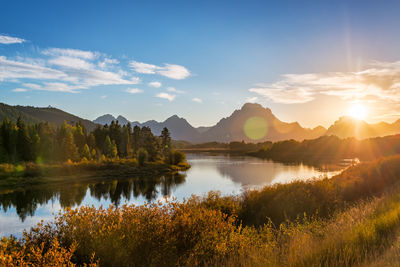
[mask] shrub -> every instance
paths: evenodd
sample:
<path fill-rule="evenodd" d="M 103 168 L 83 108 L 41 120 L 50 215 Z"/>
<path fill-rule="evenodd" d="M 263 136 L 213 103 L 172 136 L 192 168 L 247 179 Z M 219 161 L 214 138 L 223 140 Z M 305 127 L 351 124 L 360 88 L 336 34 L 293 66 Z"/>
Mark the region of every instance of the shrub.
<path fill-rule="evenodd" d="M 184 153 L 180 151 L 176 150 L 171 150 L 169 154 L 168 160 L 169 164 L 175 165 L 179 165 L 180 163 L 184 163 L 186 158 Z"/>

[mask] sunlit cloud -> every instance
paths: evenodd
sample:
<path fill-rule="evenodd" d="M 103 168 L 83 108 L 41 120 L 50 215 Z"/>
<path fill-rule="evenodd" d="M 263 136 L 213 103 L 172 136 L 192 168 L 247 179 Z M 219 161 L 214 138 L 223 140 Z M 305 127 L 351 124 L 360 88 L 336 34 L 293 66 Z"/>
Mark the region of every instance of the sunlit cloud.
<path fill-rule="evenodd" d="M 283 75 L 283 79 L 277 82 L 270 84 L 258 84 L 254 87 L 249 89 L 249 91 L 265 97 L 275 102 L 287 104 L 298 103 L 305 103 L 314 100 L 318 94 L 337 96 L 345 100 L 362 99 L 370 97 L 375 97 L 381 99 L 400 101 L 400 61 L 395 62 L 372 62 L 367 69 L 357 72 L 342 72 L 320 73 L 298 74 L 291 74 Z"/>
<path fill-rule="evenodd" d="M 259 97 L 253 96 L 255 97 L 247 97 L 245 102 L 248 103 L 253 103 L 257 102 L 258 98 Z"/>
<path fill-rule="evenodd" d="M 21 38 L 13 37 L 5 35 L 1 35 L 0 33 L 0 44 L 17 44 L 25 42 L 27 40 L 25 40 Z"/>
<path fill-rule="evenodd" d="M 160 88 L 162 86 L 161 82 L 155 81 L 154 82 L 150 82 L 149 81 L 148 86 L 156 88 Z"/>
<path fill-rule="evenodd" d="M 203 102 L 202 99 L 195 97 L 196 98 L 192 98 L 193 103 L 194 102 L 201 103 Z"/>
<path fill-rule="evenodd" d="M 186 92 L 181 90 L 177 90 L 177 89 L 173 87 L 169 87 L 165 89 L 169 92 L 171 92 L 181 94 L 187 93 Z"/>
<path fill-rule="evenodd" d="M 103 99 L 107 98 L 107 95 L 104 95 L 100 96 L 101 99 Z"/>
<path fill-rule="evenodd" d="M 16 88 L 11 91 L 16 92 L 26 92 L 27 90 L 28 89 L 20 88 Z"/>
<path fill-rule="evenodd" d="M 130 88 L 125 91 L 131 94 L 135 94 L 144 92 L 143 91 L 143 90 L 136 88 Z"/>
<path fill-rule="evenodd" d="M 164 66 L 159 66 L 151 64 L 144 63 L 142 62 L 132 61 L 128 64 L 135 72 L 145 74 L 158 74 L 172 79 L 176 79 L 179 80 L 184 79 L 190 76 L 190 71 L 183 66 L 179 65 L 171 64 L 164 64 Z"/>
<path fill-rule="evenodd" d="M 169 101 L 173 101 L 176 97 L 176 95 L 171 94 L 163 92 L 162 93 L 158 93 L 156 96 L 156 97 L 164 99 L 167 99 Z"/>

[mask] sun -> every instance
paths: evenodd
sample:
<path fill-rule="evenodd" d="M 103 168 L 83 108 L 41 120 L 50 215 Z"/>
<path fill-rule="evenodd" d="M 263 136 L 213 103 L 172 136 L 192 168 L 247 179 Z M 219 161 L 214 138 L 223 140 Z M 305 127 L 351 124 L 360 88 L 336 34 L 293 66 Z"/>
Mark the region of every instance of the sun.
<path fill-rule="evenodd" d="M 361 120 L 365 119 L 367 115 L 367 108 L 363 105 L 359 103 L 355 103 L 348 109 L 347 114 L 347 115 L 356 119 Z"/>

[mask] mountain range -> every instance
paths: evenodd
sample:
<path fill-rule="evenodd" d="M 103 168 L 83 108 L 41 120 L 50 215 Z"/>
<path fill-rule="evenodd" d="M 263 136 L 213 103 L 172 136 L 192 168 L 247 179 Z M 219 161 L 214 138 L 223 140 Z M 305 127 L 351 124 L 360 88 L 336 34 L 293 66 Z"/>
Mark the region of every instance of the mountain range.
<path fill-rule="evenodd" d="M 240 110 L 235 110 L 229 117 L 221 119 L 216 125 L 209 127 L 192 127 L 186 120 L 175 115 L 162 122 L 152 120 L 142 123 L 135 121 L 131 122 L 121 115 L 116 118 L 109 114 L 103 115 L 92 122 L 100 124 L 109 124 L 114 120 L 118 120 L 120 124 L 130 123 L 141 127 L 146 126 L 150 127 L 155 134 L 159 135 L 163 127 L 167 127 L 170 130 L 172 138 L 176 140 L 183 140 L 195 143 L 210 142 L 214 141 L 221 142 L 242 141 L 250 142 L 277 141 L 291 139 L 299 140 L 312 139 L 325 135 L 335 135 L 341 138 L 355 137 L 361 139 L 380 136 L 390 135 L 400 133 L 400 119 L 391 124 L 384 122 L 373 124 L 369 124 L 364 121 L 354 119 L 350 117 L 342 116 L 327 129 L 321 126 L 316 127 L 312 129 L 308 128 L 304 128 L 297 122 L 288 123 L 280 120 L 275 116 L 269 108 L 265 108 L 259 104 L 253 103 L 245 103 Z M 267 126 L 266 134 L 261 138 L 256 140 L 249 137 L 244 130 L 245 123 L 251 118 L 261 118 Z"/>
<path fill-rule="evenodd" d="M 361 139 L 380 136 L 391 135 L 400 133 L 400 120 L 390 123 L 383 122 L 375 124 L 370 124 L 364 121 L 357 120 L 350 117 L 341 117 L 336 121 L 327 129 L 321 126 L 313 128 L 304 128 L 297 122 L 290 123 L 279 120 L 272 112 L 269 108 L 265 108 L 259 104 L 251 103 L 244 104 L 241 109 L 235 110 L 229 117 L 221 119 L 216 125 L 209 127 L 194 127 L 185 119 L 174 115 L 162 122 L 151 120 L 141 123 L 137 121 L 131 121 L 120 115 L 118 117 L 108 114 L 99 117 L 92 121 L 87 120 L 53 107 L 10 106 L 6 104 L 0 103 L 0 121 L 6 117 L 13 121 L 20 117 L 27 123 L 36 123 L 46 121 L 60 126 L 64 121 L 74 124 L 81 121 L 90 132 L 98 125 L 110 124 L 112 120 L 117 121 L 123 125 L 131 123 L 132 127 L 136 125 L 140 127 L 146 126 L 151 128 L 152 132 L 157 135 L 160 135 L 163 128 L 166 127 L 171 131 L 171 137 L 175 140 L 182 140 L 194 143 L 210 142 L 214 141 L 221 142 L 241 141 L 250 142 L 277 141 L 291 139 L 299 140 L 312 139 L 325 135 L 335 135 L 341 138 L 354 137 Z M 262 134 L 255 139 L 251 132 L 261 132 Z M 248 126 L 251 120 L 257 124 Z M 259 129 L 260 125 L 260 121 L 263 129 Z"/>

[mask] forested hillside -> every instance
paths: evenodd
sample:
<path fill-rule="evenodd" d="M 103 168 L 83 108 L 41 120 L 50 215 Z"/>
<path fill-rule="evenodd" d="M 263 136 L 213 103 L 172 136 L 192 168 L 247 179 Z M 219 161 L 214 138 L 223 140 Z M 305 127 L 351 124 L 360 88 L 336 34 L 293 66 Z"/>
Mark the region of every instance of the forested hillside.
<path fill-rule="evenodd" d="M 87 130 L 92 131 L 96 126 L 96 124 L 90 121 L 71 114 L 56 108 L 50 106 L 46 108 L 35 107 L 27 106 L 11 106 L 0 102 L 0 122 L 7 118 L 11 121 L 16 122 L 19 117 L 27 124 L 32 124 L 40 122 L 48 122 L 57 126 L 61 126 L 65 120 L 68 124 L 75 124 L 80 122 Z"/>

